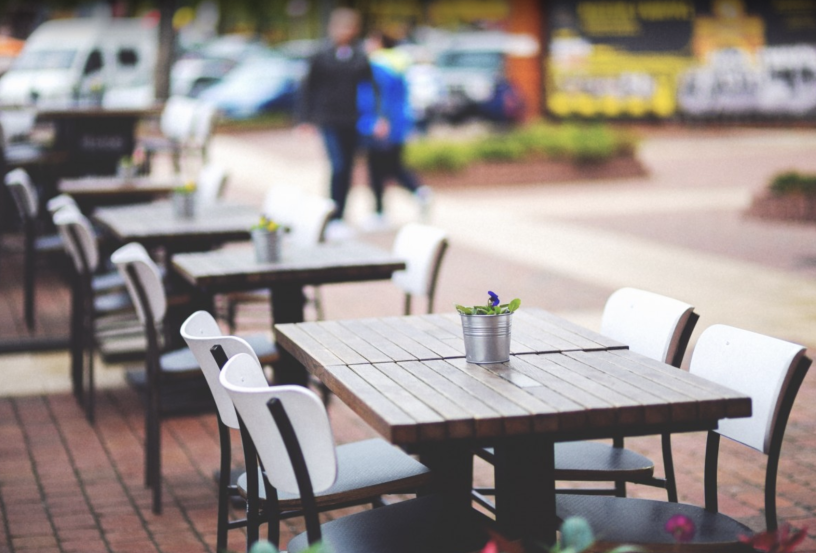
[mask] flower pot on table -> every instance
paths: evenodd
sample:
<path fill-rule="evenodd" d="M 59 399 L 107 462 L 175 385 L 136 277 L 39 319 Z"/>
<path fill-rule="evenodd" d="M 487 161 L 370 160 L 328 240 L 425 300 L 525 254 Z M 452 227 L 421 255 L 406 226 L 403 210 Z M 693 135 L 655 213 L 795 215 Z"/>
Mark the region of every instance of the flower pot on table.
<path fill-rule="evenodd" d="M 471 363 L 479 364 L 500 363 L 509 361 L 512 322 L 512 313 L 507 313 L 492 315 L 468 315 L 460 313 L 463 331 L 466 355 L 466 360 Z"/>

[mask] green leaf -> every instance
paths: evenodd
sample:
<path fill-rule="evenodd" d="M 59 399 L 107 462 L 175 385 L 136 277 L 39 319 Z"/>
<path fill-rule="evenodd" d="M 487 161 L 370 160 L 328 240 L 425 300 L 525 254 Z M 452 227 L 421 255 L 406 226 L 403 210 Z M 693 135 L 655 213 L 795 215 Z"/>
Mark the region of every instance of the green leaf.
<path fill-rule="evenodd" d="M 472 315 L 473 313 L 473 308 L 467 307 L 457 304 L 455 304 L 455 308 L 456 308 L 458 312 L 463 313 L 461 314 Z"/>
<path fill-rule="evenodd" d="M 486 308 L 482 306 L 478 306 L 474 308 L 474 314 L 479 315 L 485 315 L 490 314 L 490 313 L 487 308 Z"/>
<path fill-rule="evenodd" d="M 508 309 L 510 312 L 514 312 L 519 308 L 521 303 L 520 299 L 517 298 L 513 300 L 508 304 Z"/>
<path fill-rule="evenodd" d="M 590 547 L 594 542 L 594 537 L 588 522 L 584 518 L 578 517 L 571 517 L 564 520 L 561 529 L 561 545 L 563 549 L 571 548 L 577 553 L 581 553 Z"/>
<path fill-rule="evenodd" d="M 615 548 L 607 553 L 646 553 L 646 550 L 642 548 L 637 546 L 626 545 L 622 545 Z"/>

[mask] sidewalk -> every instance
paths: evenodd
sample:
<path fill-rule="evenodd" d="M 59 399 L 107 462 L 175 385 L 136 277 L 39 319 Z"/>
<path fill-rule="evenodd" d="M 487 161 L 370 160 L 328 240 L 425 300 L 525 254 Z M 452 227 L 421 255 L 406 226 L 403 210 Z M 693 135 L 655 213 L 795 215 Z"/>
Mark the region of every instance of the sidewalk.
<path fill-rule="evenodd" d="M 752 221 L 740 217 L 752 194 L 776 172 L 792 168 L 816 171 L 816 131 L 744 130 L 697 133 L 690 130 L 656 135 L 644 143 L 640 156 L 652 172 L 648 178 L 602 182 L 484 188 L 477 190 L 436 190 L 431 221 L 450 232 L 451 246 L 440 276 L 436 310 L 450 310 L 453 303 L 480 302 L 488 288 L 553 311 L 597 330 L 605 298 L 617 287 L 635 285 L 694 303 L 702 317 L 693 338 L 709 325 L 722 322 L 816 346 L 816 227 Z M 15 376 L 0 381 L 0 463 L 0 551 L 213 551 L 215 538 L 215 486 L 211 476 L 219 458 L 214 416 L 173 419 L 166 424 L 163 444 L 167 495 L 165 515 L 152 517 L 142 482 L 142 410 L 134 393 L 121 387 L 118 369 L 100 370 L 109 387 L 100 402 L 97 427 L 89 428 L 67 391 L 68 354 L 52 353 L 45 356 L 6 356 L 1 359 Z M 259 203 L 271 183 L 288 183 L 322 194 L 328 170 L 317 137 L 275 132 L 216 136 L 212 157 L 230 168 L 229 198 Z M 780 520 L 811 527 L 810 537 L 800 551 L 816 551 L 816 376 L 807 377 L 794 408 L 782 453 L 779 484 Z M 724 442 L 720 458 L 720 509 L 756 528 L 762 527 L 764 456 Z M 344 318 L 398 314 L 402 306 L 401 296 L 389 282 L 323 286 L 327 318 Z M 702 504 L 703 434 L 676 436 L 674 447 L 681 501 Z M 338 440 L 347 442 L 375 434 L 337 400 L 330 409 Z M 415 219 L 418 212 L 410 196 L 392 188 L 386 197 L 390 218 L 395 225 Z M 370 192 L 357 186 L 350 196 L 349 221 L 358 225 L 370 210 Z M 626 444 L 659 460 L 659 440 L 638 437 Z M 663 498 L 660 490 L 630 486 L 631 496 Z M 392 232 L 363 237 L 390 248 Z M 477 481 L 490 482 L 490 470 L 478 464 Z M 232 531 L 231 549 L 241 550 L 242 534 Z M 41 375 L 44 366 L 50 367 L 51 379 Z M 16 379 L 26 380 L 27 388 L 13 384 Z"/>

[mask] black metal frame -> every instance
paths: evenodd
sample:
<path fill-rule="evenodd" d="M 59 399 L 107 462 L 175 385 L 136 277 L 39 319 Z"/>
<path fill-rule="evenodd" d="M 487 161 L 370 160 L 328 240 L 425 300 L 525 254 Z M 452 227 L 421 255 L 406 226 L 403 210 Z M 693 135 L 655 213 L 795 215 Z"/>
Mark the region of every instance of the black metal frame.
<path fill-rule="evenodd" d="M 67 230 L 74 244 L 81 266 L 81 271 L 72 263 L 75 270 L 75 275 L 72 293 L 71 336 L 71 371 L 73 392 L 78 402 L 85 407 L 87 420 L 93 425 L 95 418 L 95 398 L 94 353 L 95 340 L 94 323 L 94 297 L 92 287 L 92 276 L 89 264 L 75 228 L 72 224 Z M 85 378 L 87 374 L 87 400 L 85 394 Z"/>
<path fill-rule="evenodd" d="M 776 489 L 779 461 L 783 439 L 790 413 L 799 390 L 812 362 L 808 357 L 802 356 L 794 369 L 793 374 L 780 404 L 776 422 L 772 431 L 771 441 L 766 469 L 765 486 L 765 514 L 767 531 L 775 531 L 778 527 L 776 500 Z M 709 431 L 706 446 L 704 490 L 705 494 L 705 509 L 714 513 L 718 512 L 718 496 L 717 492 L 718 480 L 717 470 L 718 466 L 720 435 L 714 431 Z"/>
<path fill-rule="evenodd" d="M 24 291 L 23 306 L 25 323 L 29 332 L 33 332 L 36 326 L 35 315 L 35 287 L 36 265 L 36 222 L 27 208 L 28 199 L 23 197 L 22 186 L 7 186 L 17 208 L 22 228 L 24 241 L 23 280 Z"/>
<path fill-rule="evenodd" d="M 286 411 L 279 398 L 273 398 L 266 404 L 278 428 L 291 462 L 298 486 L 306 528 L 309 545 L 319 542 L 322 538 L 317 506 L 311 480 L 299 441 Z"/>
<path fill-rule="evenodd" d="M 158 335 L 152 311 L 143 285 L 133 264 L 127 264 L 126 271 L 135 291 L 142 310 L 145 331 L 147 338 L 147 347 L 145 360 L 146 386 L 145 432 L 146 436 L 145 485 L 152 489 L 152 512 L 159 515 L 162 509 L 161 458 L 161 431 L 160 418 L 161 406 L 160 385 L 161 371 L 159 353 Z"/>

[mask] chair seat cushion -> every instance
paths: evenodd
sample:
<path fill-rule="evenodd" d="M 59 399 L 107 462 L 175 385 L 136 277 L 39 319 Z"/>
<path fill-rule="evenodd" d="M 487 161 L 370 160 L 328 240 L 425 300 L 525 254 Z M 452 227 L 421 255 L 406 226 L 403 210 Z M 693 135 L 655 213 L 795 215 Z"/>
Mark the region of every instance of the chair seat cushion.
<path fill-rule="evenodd" d="M 348 553 L 462 553 L 480 550 L 487 540 L 486 526 L 487 522 L 483 516 L 470 509 L 463 510 L 450 507 L 441 496 L 430 495 L 338 518 L 321 525 L 322 537 L 329 551 Z M 288 544 L 288 553 L 298 553 L 309 548 L 306 533 L 293 537 Z"/>
<path fill-rule="evenodd" d="M 631 450 L 624 448 L 616 448 L 606 443 L 586 441 L 569 442 L 557 443 L 555 449 L 555 475 L 558 480 L 607 481 L 620 478 L 630 481 L 649 478 L 654 474 L 654 463 L 648 458 Z"/>
<path fill-rule="evenodd" d="M 387 493 L 413 492 L 430 481 L 431 474 L 428 468 L 400 450 L 381 439 L 376 438 L 337 446 L 338 466 L 338 474 L 336 482 L 332 487 L 316 496 L 318 506 L 322 507 L 351 502 L 363 502 Z M 299 496 L 281 492 L 279 498 L 281 509 L 288 510 L 300 508 Z M 239 492 L 246 498 L 246 473 L 237 482 Z M 259 495 L 264 501 L 266 497 L 265 490 L 260 486 Z"/>
<path fill-rule="evenodd" d="M 63 252 L 65 248 L 61 236 L 57 234 L 52 234 L 50 235 L 44 235 L 36 238 L 34 242 L 34 247 L 36 251 L 46 253 Z"/>
<path fill-rule="evenodd" d="M 94 297 L 94 312 L 98 315 L 106 315 L 128 311 L 134 311 L 133 304 L 129 295 L 125 290 L 120 292 L 114 292 L 99 294 Z"/>
<path fill-rule="evenodd" d="M 106 273 L 94 276 L 92 280 L 92 288 L 94 292 L 105 292 L 120 288 L 125 289 L 125 283 L 124 279 L 118 271 L 112 271 Z"/>
<path fill-rule="evenodd" d="M 162 354 L 160 358 L 160 365 L 163 372 L 178 375 L 185 373 L 192 373 L 196 374 L 200 373 L 200 367 L 192 352 L 189 348 L 183 348 Z"/>
<path fill-rule="evenodd" d="M 277 360 L 278 356 L 278 353 L 275 342 L 267 336 L 263 334 L 253 334 L 255 335 L 241 336 L 252 348 L 258 357 L 262 365 L 267 365 Z"/>
<path fill-rule="evenodd" d="M 649 544 L 674 546 L 674 538 L 663 527 L 673 515 L 682 514 L 692 520 L 696 529 L 692 543 L 706 547 L 713 551 L 725 551 L 731 546 L 738 550 L 747 550 L 738 543 L 738 536 L 754 534 L 751 529 L 723 514 L 709 512 L 702 508 L 692 505 L 649 500 L 600 496 L 557 494 L 557 515 L 562 519 L 572 516 L 584 517 L 602 544 L 623 544 L 642 545 Z M 684 543 L 683 551 L 687 550 Z"/>

